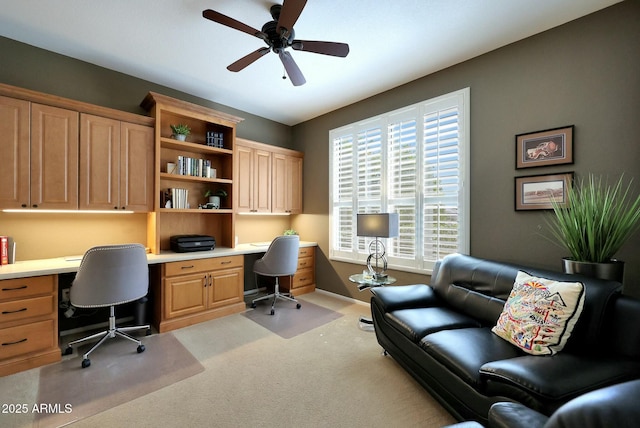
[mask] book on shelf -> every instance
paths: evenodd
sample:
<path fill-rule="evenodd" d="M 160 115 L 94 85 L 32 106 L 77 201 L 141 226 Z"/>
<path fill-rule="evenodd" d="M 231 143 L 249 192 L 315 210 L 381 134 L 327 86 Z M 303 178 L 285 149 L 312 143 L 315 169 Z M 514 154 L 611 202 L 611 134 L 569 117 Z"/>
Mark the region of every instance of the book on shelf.
<path fill-rule="evenodd" d="M 195 158 L 179 155 L 178 158 L 178 165 L 177 167 L 179 175 L 191 176 L 207 178 L 215 178 L 215 170 L 211 166 L 211 161 L 207 159 Z"/>
<path fill-rule="evenodd" d="M 188 189 L 176 188 L 170 188 L 171 198 L 172 203 L 171 207 L 175 209 L 186 209 L 190 208 L 188 201 L 188 197 L 189 191 Z"/>
<path fill-rule="evenodd" d="M 5 265 L 9 263 L 9 240 L 8 236 L 0 236 L 0 265 Z"/>

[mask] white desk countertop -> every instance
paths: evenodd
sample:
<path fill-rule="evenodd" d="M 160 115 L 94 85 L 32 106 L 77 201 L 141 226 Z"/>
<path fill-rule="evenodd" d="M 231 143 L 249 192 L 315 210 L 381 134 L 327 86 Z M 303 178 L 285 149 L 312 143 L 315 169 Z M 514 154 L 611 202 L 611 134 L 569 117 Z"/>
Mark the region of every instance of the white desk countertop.
<path fill-rule="evenodd" d="M 81 261 L 82 255 L 74 255 L 54 258 L 23 261 L 18 261 L 14 264 L 4 265 L 0 266 L 0 280 L 74 272 L 77 272 Z M 260 243 L 239 244 L 234 248 L 222 247 L 218 247 L 213 250 L 187 253 L 177 253 L 170 251 L 164 251 L 157 255 L 153 254 L 147 254 L 148 264 L 155 264 L 179 261 L 219 257 L 250 254 L 265 252 L 270 242 L 258 242 Z M 310 247 L 317 246 L 317 242 L 300 241 L 300 247 Z"/>

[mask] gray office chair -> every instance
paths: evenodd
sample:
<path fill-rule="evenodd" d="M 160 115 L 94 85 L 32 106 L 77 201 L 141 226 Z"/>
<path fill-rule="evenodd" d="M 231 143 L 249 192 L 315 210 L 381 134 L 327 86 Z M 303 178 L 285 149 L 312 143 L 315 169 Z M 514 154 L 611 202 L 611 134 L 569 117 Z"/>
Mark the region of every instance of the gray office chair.
<path fill-rule="evenodd" d="M 256 308 L 256 302 L 273 298 L 271 310 L 271 315 L 275 314 L 275 304 L 278 299 L 282 299 L 292 301 L 296 303 L 296 308 L 300 309 L 301 306 L 291 293 L 280 293 L 279 288 L 279 276 L 286 276 L 292 277 L 297 270 L 299 247 L 299 236 L 295 235 L 288 235 L 286 236 L 278 236 L 272 241 L 264 256 L 260 259 L 255 261 L 253 268 L 256 278 L 256 284 L 258 275 L 275 277 L 275 284 L 274 293 L 263 296 L 252 301 L 251 307 Z"/>
<path fill-rule="evenodd" d="M 72 306 L 80 308 L 89 308 L 110 307 L 108 330 L 77 340 L 70 342 L 64 353 L 70 354 L 74 345 L 98 338 L 101 338 L 90 350 L 83 355 L 82 368 L 90 366 L 89 354 L 102 344 L 108 339 L 118 336 L 134 342 L 138 344 L 137 353 L 144 352 L 145 348 L 142 342 L 126 333 L 133 330 L 146 329 L 149 336 L 151 330 L 149 325 L 130 327 L 116 327 L 114 306 L 138 300 L 147 295 L 149 283 L 148 265 L 145 248 L 139 244 L 124 244 L 120 245 L 99 246 L 89 249 L 84 255 L 70 291 L 70 299 Z"/>

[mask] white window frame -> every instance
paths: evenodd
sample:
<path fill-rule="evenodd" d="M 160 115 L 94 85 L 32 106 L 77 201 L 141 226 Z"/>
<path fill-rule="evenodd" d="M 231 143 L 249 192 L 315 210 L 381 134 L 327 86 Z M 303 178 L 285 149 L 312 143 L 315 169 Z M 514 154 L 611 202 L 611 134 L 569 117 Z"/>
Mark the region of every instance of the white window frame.
<path fill-rule="evenodd" d="M 371 206 L 372 211 L 387 212 L 389 206 L 403 201 L 391 199 L 391 190 L 389 186 L 388 146 L 387 132 L 389 124 L 395 124 L 401 121 L 416 121 L 416 156 L 420 159 L 424 159 L 422 148 L 424 137 L 423 120 L 426 115 L 456 107 L 458 115 L 458 178 L 457 205 L 458 209 L 457 248 L 452 252 L 469 253 L 470 243 L 470 159 L 470 135 L 469 131 L 470 117 L 470 88 L 466 88 L 335 129 L 329 131 L 329 194 L 330 260 L 364 264 L 368 255 L 368 241 L 356 236 L 356 214 L 359 206 Z M 380 200 L 369 199 L 358 202 L 357 136 L 363 132 L 374 128 L 380 128 L 381 139 Z M 416 198 L 406 197 L 404 203 L 415 202 L 416 212 L 416 245 L 414 259 L 388 256 L 389 268 L 404 271 L 423 273 L 431 273 L 436 260 L 424 260 L 423 220 L 422 209 L 424 205 L 423 190 L 423 161 L 419 161 L 416 170 Z M 353 186 L 345 186 L 343 191 L 336 190 L 334 179 L 339 167 L 335 164 L 335 153 L 334 141 L 340 138 L 351 139 L 354 155 L 352 160 L 342 165 L 341 173 L 350 174 L 353 179 Z M 338 236 L 339 230 L 335 212 L 340 208 L 347 212 L 346 217 L 352 226 L 352 230 L 348 235 Z M 388 250 L 393 244 L 394 238 L 383 240 Z M 366 195 L 372 195 L 376 188 Z M 341 200 L 337 200 L 337 196 L 343 196 Z"/>

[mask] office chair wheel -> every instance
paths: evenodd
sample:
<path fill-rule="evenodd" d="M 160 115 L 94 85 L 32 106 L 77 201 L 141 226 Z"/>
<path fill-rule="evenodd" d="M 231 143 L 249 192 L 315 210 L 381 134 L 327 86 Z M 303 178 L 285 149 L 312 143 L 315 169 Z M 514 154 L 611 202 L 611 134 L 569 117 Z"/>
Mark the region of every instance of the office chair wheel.
<path fill-rule="evenodd" d="M 296 306 L 296 309 L 300 309 L 301 308 L 301 304 L 298 303 Z"/>
<path fill-rule="evenodd" d="M 137 352 L 140 353 L 144 352 L 145 350 L 145 346 L 141 344 L 137 348 Z"/>
<path fill-rule="evenodd" d="M 149 336 L 153 333 L 152 332 L 150 328 L 146 330 L 146 334 L 144 335 Z"/>
<path fill-rule="evenodd" d="M 258 305 L 254 302 L 252 302 L 250 306 L 251 306 L 251 308 L 255 309 L 257 306 Z"/>
<path fill-rule="evenodd" d="M 90 359 L 86 358 L 87 359 L 83 359 L 82 364 L 81 363 L 82 368 L 86 368 L 90 366 L 91 364 L 91 363 Z"/>
<path fill-rule="evenodd" d="M 271 315 L 274 315 L 275 314 L 275 310 L 272 308 L 270 312 Z"/>
<path fill-rule="evenodd" d="M 71 346 L 68 346 L 62 353 L 62 355 L 71 355 L 73 352 L 73 350 Z"/>

